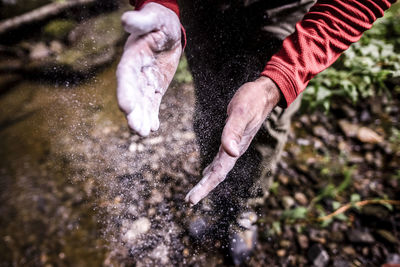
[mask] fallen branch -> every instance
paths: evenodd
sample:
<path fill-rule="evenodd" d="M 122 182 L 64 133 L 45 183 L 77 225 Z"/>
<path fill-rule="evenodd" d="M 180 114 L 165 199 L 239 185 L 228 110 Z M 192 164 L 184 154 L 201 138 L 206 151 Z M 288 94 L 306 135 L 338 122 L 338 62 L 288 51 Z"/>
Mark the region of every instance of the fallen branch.
<path fill-rule="evenodd" d="M 392 205 L 396 205 L 400 206 L 400 200 L 393 200 L 377 199 L 373 199 L 371 200 L 366 200 L 353 203 L 349 203 L 339 208 L 335 211 L 334 212 L 322 217 L 317 218 L 317 221 L 321 221 L 319 222 L 325 221 L 331 219 L 336 216 L 345 212 L 349 209 L 353 207 L 360 207 L 371 204 L 380 204 L 384 205 L 387 204 Z"/>
<path fill-rule="evenodd" d="M 29 12 L 22 15 L 11 18 L 0 22 L 0 35 L 6 32 L 20 27 L 25 25 L 44 20 L 50 17 L 55 16 L 61 13 L 66 10 L 77 6 L 89 4 L 93 3 L 97 0 L 68 0 L 70 1 L 55 2 L 44 6 Z"/>

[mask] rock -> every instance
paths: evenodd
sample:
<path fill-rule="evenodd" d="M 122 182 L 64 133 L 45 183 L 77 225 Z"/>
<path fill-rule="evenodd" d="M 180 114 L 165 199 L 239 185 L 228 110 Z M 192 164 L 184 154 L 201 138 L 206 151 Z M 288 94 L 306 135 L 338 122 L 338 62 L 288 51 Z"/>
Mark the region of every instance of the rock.
<path fill-rule="evenodd" d="M 350 267 L 350 266 L 349 262 L 345 261 L 347 260 L 341 259 L 335 259 L 333 262 L 333 267 Z"/>
<path fill-rule="evenodd" d="M 331 236 L 330 236 L 332 240 L 333 241 L 339 243 L 343 241 L 344 240 L 344 236 L 342 232 L 340 231 L 332 231 L 331 234 Z"/>
<path fill-rule="evenodd" d="M 284 185 L 287 185 L 289 182 L 289 177 L 283 174 L 279 174 L 278 179 L 280 182 L 281 183 Z"/>
<path fill-rule="evenodd" d="M 309 146 L 311 144 L 310 140 L 302 138 L 297 138 L 296 141 L 297 144 L 301 146 Z"/>
<path fill-rule="evenodd" d="M 64 47 L 61 42 L 54 40 L 50 42 L 50 49 L 53 54 L 59 54 L 63 51 Z"/>
<path fill-rule="evenodd" d="M 322 230 L 310 229 L 309 234 L 309 236 L 310 240 L 319 243 L 324 244 L 326 243 L 326 239 L 325 237 L 327 233 L 326 231 Z"/>
<path fill-rule="evenodd" d="M 351 246 L 346 246 L 342 248 L 343 252 L 344 253 L 348 255 L 352 256 L 356 255 L 356 253 L 355 249 Z"/>
<path fill-rule="evenodd" d="M 131 143 L 129 147 L 128 146 L 128 150 L 132 153 L 139 152 L 143 152 L 145 149 L 144 145 L 140 143 Z"/>
<path fill-rule="evenodd" d="M 192 218 L 191 219 L 189 225 L 189 232 L 190 236 L 196 240 L 202 240 L 205 236 L 207 232 L 208 228 L 210 224 L 203 216 L 196 216 Z"/>
<path fill-rule="evenodd" d="M 286 254 L 286 250 L 282 249 L 278 249 L 280 250 L 277 250 L 277 256 L 280 257 L 284 257 Z"/>
<path fill-rule="evenodd" d="M 341 129 L 346 136 L 347 137 L 356 137 L 359 127 L 358 125 L 354 124 L 351 123 L 346 120 L 340 120 L 338 123 Z"/>
<path fill-rule="evenodd" d="M 328 131 L 327 132 L 326 128 L 320 125 L 316 125 L 318 126 L 313 127 L 313 131 L 314 135 L 320 137 L 324 140 L 327 141 L 325 140 L 330 140 L 330 135 Z"/>
<path fill-rule="evenodd" d="M 293 198 L 289 196 L 284 196 L 282 199 L 282 204 L 285 209 L 289 209 L 295 205 L 295 202 Z"/>
<path fill-rule="evenodd" d="M 311 124 L 310 121 L 309 117 L 305 115 L 302 115 L 299 120 L 300 120 L 300 122 L 307 126 Z"/>
<path fill-rule="evenodd" d="M 393 264 L 400 264 L 400 255 L 398 254 L 390 254 L 387 256 L 386 263 Z"/>
<path fill-rule="evenodd" d="M 151 195 L 151 197 L 149 201 L 150 204 L 157 204 L 162 202 L 164 198 L 163 196 L 158 190 L 154 189 L 153 188 Z"/>
<path fill-rule="evenodd" d="M 42 42 L 35 44 L 31 49 L 30 54 L 29 56 L 31 60 L 41 60 L 48 57 L 50 55 L 50 51 L 46 44 Z"/>
<path fill-rule="evenodd" d="M 344 153 L 349 154 L 351 151 L 351 149 L 349 145 L 344 141 L 340 141 L 338 145 L 338 147 L 340 150 L 341 151 L 346 152 Z"/>
<path fill-rule="evenodd" d="M 184 257 L 188 257 L 189 255 L 189 249 L 187 248 L 186 247 L 183 251 L 183 255 Z"/>
<path fill-rule="evenodd" d="M 374 159 L 374 157 L 372 153 L 371 152 L 367 152 L 365 156 L 366 161 L 369 163 L 373 163 Z"/>
<path fill-rule="evenodd" d="M 346 114 L 346 115 L 348 118 L 352 118 L 356 116 L 357 114 L 355 110 L 351 107 L 347 105 L 342 105 L 341 108 Z"/>
<path fill-rule="evenodd" d="M 168 262 L 169 258 L 168 251 L 168 246 L 167 248 L 164 244 L 160 244 L 150 253 L 150 257 L 153 259 L 157 259 L 161 264 L 165 266 Z"/>
<path fill-rule="evenodd" d="M 329 256 L 328 254 L 321 245 L 317 244 L 315 244 L 308 250 L 307 255 L 309 260 L 312 264 L 313 266 L 318 267 L 323 267 L 327 265 L 329 261 Z"/>
<path fill-rule="evenodd" d="M 149 138 L 145 138 L 147 139 L 143 140 L 143 144 L 145 145 L 154 146 L 152 145 L 157 145 L 163 142 L 164 142 L 164 138 L 161 136 L 156 136 L 158 137 Z"/>
<path fill-rule="evenodd" d="M 308 200 L 306 196 L 304 196 L 306 195 L 300 192 L 296 192 L 294 196 L 295 200 L 301 205 L 306 206 L 308 204 Z"/>
<path fill-rule="evenodd" d="M 372 257 L 376 258 L 380 258 L 382 257 L 382 253 L 380 248 L 377 246 L 372 246 Z"/>
<path fill-rule="evenodd" d="M 52 49 L 47 48 L 43 43 L 36 45 L 31 52 L 30 57 L 31 61 L 23 66 L 23 71 L 29 73 L 35 73 L 35 75 L 43 75 L 47 77 L 54 78 L 54 76 L 65 77 L 71 76 L 76 77 L 85 77 L 89 75 L 96 69 L 107 64 L 112 62 L 116 55 L 116 45 L 121 42 L 125 35 L 120 21 L 121 11 L 117 11 L 111 13 L 103 14 L 85 21 L 81 23 L 68 34 L 68 42 L 69 46 L 62 49 L 61 53 L 54 53 L 60 49 L 53 45 Z"/>
<path fill-rule="evenodd" d="M 372 235 L 368 232 L 366 231 L 364 232 L 357 229 L 352 229 L 347 232 L 347 236 L 350 242 L 355 243 L 362 243 L 371 244 L 375 242 L 375 240 Z"/>
<path fill-rule="evenodd" d="M 375 144 L 383 142 L 383 138 L 374 131 L 371 129 L 366 127 L 362 127 L 358 129 L 357 133 L 357 137 L 361 142 L 366 143 Z"/>
<path fill-rule="evenodd" d="M 367 205 L 363 207 L 362 207 L 361 211 L 363 215 L 371 216 L 377 218 L 381 220 L 384 220 L 389 217 L 389 212 L 384 206 L 376 205 Z"/>
<path fill-rule="evenodd" d="M 149 219 L 145 217 L 141 217 L 130 224 L 128 231 L 124 234 L 123 239 L 125 242 L 132 243 L 139 237 L 149 231 L 151 227 L 151 223 Z"/>
<path fill-rule="evenodd" d="M 281 240 L 280 243 L 279 243 L 282 248 L 289 248 L 291 244 L 292 243 L 288 240 Z"/>
<path fill-rule="evenodd" d="M 297 239 L 299 246 L 303 249 L 307 249 L 309 245 L 309 241 L 307 236 L 305 235 L 299 234 L 301 235 L 298 235 Z"/>
<path fill-rule="evenodd" d="M 371 117 L 370 113 L 366 110 L 364 109 L 361 113 L 360 120 L 363 122 L 368 121 L 372 118 Z"/>
<path fill-rule="evenodd" d="M 66 39 L 71 30 L 75 28 L 77 24 L 74 20 L 58 19 L 54 19 L 44 26 L 42 30 L 45 35 L 50 38 L 55 39 Z"/>

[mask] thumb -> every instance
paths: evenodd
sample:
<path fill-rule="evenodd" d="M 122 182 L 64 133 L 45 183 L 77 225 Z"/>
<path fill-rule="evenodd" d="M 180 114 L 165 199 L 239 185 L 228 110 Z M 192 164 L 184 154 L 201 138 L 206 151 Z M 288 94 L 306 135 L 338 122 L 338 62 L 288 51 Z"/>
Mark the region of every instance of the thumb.
<path fill-rule="evenodd" d="M 239 157 L 241 152 L 240 145 L 243 135 L 248 123 L 244 115 L 244 111 L 241 109 L 233 109 L 230 115 L 229 115 L 221 137 L 221 143 L 223 148 L 230 156 L 235 157 Z"/>

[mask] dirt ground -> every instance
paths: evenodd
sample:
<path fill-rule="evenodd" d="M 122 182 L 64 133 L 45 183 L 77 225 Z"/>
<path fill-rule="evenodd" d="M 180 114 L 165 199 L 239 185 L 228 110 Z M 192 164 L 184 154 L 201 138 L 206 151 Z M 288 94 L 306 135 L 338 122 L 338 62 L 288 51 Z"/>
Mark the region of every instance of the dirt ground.
<path fill-rule="evenodd" d="M 3 76 L 0 95 L 0 266 L 208 266 L 232 265 L 218 241 L 210 247 L 192 244 L 185 227 L 192 211 L 183 201 L 185 194 L 200 177 L 199 156 L 192 127 L 194 97 L 192 84 L 175 84 L 169 90 L 161 106 L 161 127 L 158 133 L 142 139 L 130 133 L 122 114 L 118 109 L 115 97 L 115 68 L 115 64 L 79 86 L 17 80 Z M 349 202 L 355 203 L 368 199 L 400 200 L 400 151 L 399 96 L 394 95 L 394 99 L 371 99 L 354 107 L 345 103 L 334 105 L 330 114 L 301 112 L 294 118 L 292 131 L 267 202 L 257 208 L 259 241 L 253 256 L 249 261 L 249 266 L 377 266 L 390 261 L 400 261 L 400 218 L 399 207 L 395 205 L 367 205 L 361 208 L 354 208 L 330 221 L 316 222 L 316 218 L 333 211 Z M 367 129 L 367 136 L 360 134 L 360 127 Z"/>

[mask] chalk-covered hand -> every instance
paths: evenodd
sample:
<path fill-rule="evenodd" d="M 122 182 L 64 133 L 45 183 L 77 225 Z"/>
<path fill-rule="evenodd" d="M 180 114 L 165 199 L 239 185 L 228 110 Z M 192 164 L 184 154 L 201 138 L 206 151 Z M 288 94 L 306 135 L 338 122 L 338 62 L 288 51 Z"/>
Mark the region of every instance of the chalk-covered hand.
<path fill-rule="evenodd" d="M 244 154 L 251 142 L 270 112 L 278 104 L 280 97 L 280 91 L 272 80 L 266 77 L 261 77 L 253 82 L 246 83 L 239 88 L 230 102 L 227 109 L 228 117 L 222 135 L 219 151 L 211 164 L 206 167 L 203 172 L 203 178 L 187 195 L 185 200 L 194 205 L 209 194 L 217 185 L 223 181 L 234 166 L 239 157 Z"/>
<path fill-rule="evenodd" d="M 160 124 L 158 116 L 161 99 L 168 87 L 175 73 L 182 52 L 181 41 L 181 29 L 179 19 L 175 13 L 169 9 L 161 5 L 154 3 L 148 3 L 140 11 L 130 11 L 123 14 L 122 18 L 122 22 L 125 29 L 130 35 L 125 45 L 124 51 L 117 70 L 117 79 L 118 83 L 117 92 L 118 102 L 120 107 L 126 114 L 129 126 L 133 131 L 142 136 L 148 136 L 150 132 L 158 130 Z"/>

